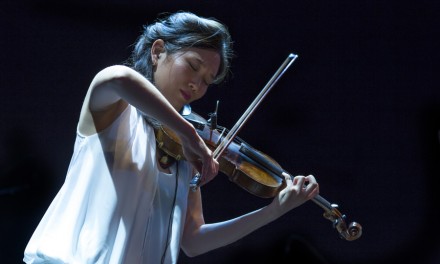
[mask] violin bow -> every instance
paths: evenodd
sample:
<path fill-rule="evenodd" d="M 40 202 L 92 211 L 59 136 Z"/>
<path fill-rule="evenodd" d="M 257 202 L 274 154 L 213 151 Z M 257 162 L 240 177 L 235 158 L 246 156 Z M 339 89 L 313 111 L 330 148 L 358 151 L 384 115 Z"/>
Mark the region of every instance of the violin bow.
<path fill-rule="evenodd" d="M 266 85 L 261 91 L 230 131 L 227 134 L 217 147 L 213 153 L 214 159 L 218 159 L 226 149 L 246 122 L 269 92 L 295 60 L 299 56 L 291 52 Z M 312 200 L 314 202 L 324 210 L 324 217 L 332 222 L 334 228 L 336 228 L 341 238 L 350 241 L 358 239 L 362 233 L 362 226 L 356 222 L 351 222 L 347 227 L 346 220 L 346 216 L 341 213 L 338 209 L 338 205 L 330 203 L 320 195 L 316 195 Z M 280 167 L 268 162 L 262 155 L 243 144 L 240 149 L 241 152 L 255 159 L 277 176 L 284 180 L 283 173 L 290 175 L 289 173 Z M 201 182 L 201 176 L 198 172 L 190 182 L 190 188 L 194 191 L 198 188 Z M 211 129 L 216 129 L 218 101 L 217 102 L 216 111 L 210 119 Z"/>
<path fill-rule="evenodd" d="M 278 81 L 295 60 L 299 56 L 295 54 L 290 53 L 272 77 L 254 100 L 233 127 L 227 134 L 221 142 L 213 152 L 213 156 L 216 161 L 226 149 L 249 118 L 253 114 L 255 110 L 273 87 Z M 190 183 L 190 188 L 194 191 L 198 188 L 201 182 L 201 176 L 198 172 L 192 179 Z M 218 101 L 217 104 L 218 107 Z"/>

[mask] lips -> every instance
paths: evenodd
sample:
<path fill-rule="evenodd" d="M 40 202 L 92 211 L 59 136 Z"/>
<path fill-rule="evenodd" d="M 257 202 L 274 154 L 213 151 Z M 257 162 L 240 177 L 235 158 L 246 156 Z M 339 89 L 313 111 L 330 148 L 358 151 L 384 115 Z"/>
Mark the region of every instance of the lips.
<path fill-rule="evenodd" d="M 181 90 L 181 93 L 184 99 L 188 101 L 191 99 L 191 94 L 188 92 L 184 90 Z"/>

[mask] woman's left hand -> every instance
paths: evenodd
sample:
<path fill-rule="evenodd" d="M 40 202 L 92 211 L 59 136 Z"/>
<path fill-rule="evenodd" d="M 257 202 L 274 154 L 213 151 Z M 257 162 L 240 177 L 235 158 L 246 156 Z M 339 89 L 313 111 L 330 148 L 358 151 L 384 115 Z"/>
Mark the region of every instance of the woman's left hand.
<path fill-rule="evenodd" d="M 297 207 L 319 194 L 319 185 L 313 175 L 303 176 L 299 175 L 292 178 L 289 174 L 283 173 L 284 178 L 285 176 L 286 187 L 282 190 L 279 193 L 274 199 L 270 205 L 276 214 L 276 215 L 280 216 L 284 214 L 292 209 Z"/>

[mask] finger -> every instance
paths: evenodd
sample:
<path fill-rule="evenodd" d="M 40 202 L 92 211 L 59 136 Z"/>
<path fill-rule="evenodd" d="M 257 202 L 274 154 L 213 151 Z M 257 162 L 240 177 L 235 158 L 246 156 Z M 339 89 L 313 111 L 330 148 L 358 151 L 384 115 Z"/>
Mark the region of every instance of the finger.
<path fill-rule="evenodd" d="M 319 194 L 319 188 L 316 188 L 312 190 L 307 196 L 308 199 L 312 199 L 313 198 Z"/>
<path fill-rule="evenodd" d="M 306 179 L 308 183 L 306 188 L 306 192 L 309 197 L 313 197 L 319 193 L 319 186 L 314 176 L 312 175 L 310 175 L 306 177 Z"/>
<path fill-rule="evenodd" d="M 216 160 L 211 157 L 209 157 L 207 161 L 203 164 L 203 169 L 201 170 L 205 169 L 204 174 L 202 174 L 202 176 L 203 184 L 204 184 L 212 180 L 218 173 L 219 168 L 219 164 L 217 160 Z"/>
<path fill-rule="evenodd" d="M 219 164 L 217 160 L 216 159 L 212 159 L 211 168 L 211 175 L 209 180 L 211 180 L 217 175 L 218 175 L 219 168 Z"/>
<path fill-rule="evenodd" d="M 212 176 L 213 165 L 213 161 L 211 156 L 208 156 L 204 158 L 202 166 L 202 176 L 205 181 L 206 178 L 210 178 L 211 174 Z"/>
<path fill-rule="evenodd" d="M 202 167 L 203 167 L 201 162 L 196 160 L 192 160 L 194 161 L 190 161 L 190 162 L 193 167 L 197 172 L 198 173 L 202 172 Z"/>
<path fill-rule="evenodd" d="M 285 181 L 287 186 L 292 186 L 293 184 L 291 175 L 287 174 L 289 173 L 283 172 L 282 173 L 283 177 L 284 175 Z"/>
<path fill-rule="evenodd" d="M 317 182 L 315 177 L 313 175 L 309 175 L 304 178 L 309 182 L 315 182 L 316 183 Z"/>
<path fill-rule="evenodd" d="M 316 180 L 314 176 L 313 175 L 309 175 L 306 177 L 305 178 L 307 185 L 307 186 L 310 190 L 310 188 L 314 188 L 318 185 Z"/>
<path fill-rule="evenodd" d="M 305 177 L 301 175 L 297 175 L 299 176 L 295 176 L 293 179 L 293 184 L 296 186 L 300 186 L 302 188 L 304 185 L 305 181 Z"/>
<path fill-rule="evenodd" d="M 212 167 L 212 163 L 213 159 L 211 150 L 203 143 L 204 145 L 203 150 L 200 157 L 202 162 L 202 175 L 208 175 Z"/>

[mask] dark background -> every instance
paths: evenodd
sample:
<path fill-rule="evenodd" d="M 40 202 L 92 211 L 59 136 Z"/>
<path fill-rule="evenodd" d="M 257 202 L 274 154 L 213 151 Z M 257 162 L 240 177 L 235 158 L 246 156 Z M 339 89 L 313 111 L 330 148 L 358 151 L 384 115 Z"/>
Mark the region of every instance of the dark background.
<path fill-rule="evenodd" d="M 364 227 L 361 239 L 350 242 L 340 239 L 329 221 L 322 217 L 322 209 L 309 202 L 233 244 L 192 259 L 181 254 L 180 263 L 301 263 L 440 263 L 438 180 L 440 165 L 439 137 L 440 121 L 440 93 L 435 70 L 439 68 L 439 47 L 438 28 L 440 5 L 435 1 L 313 1 L 164 1 L 82 0 L 46 1 L 5 0 L 0 4 L 0 188 L 0 263 L 20 263 L 26 244 L 48 205 L 63 182 L 72 152 L 76 126 L 83 98 L 94 73 L 107 66 L 121 63 L 128 57 L 142 25 L 153 21 L 159 13 L 183 10 L 218 19 L 227 24 L 235 42 L 236 57 L 233 61 L 232 76 L 225 85 L 211 88 L 203 103 L 194 103 L 193 110 L 205 117 L 214 110 L 216 100 L 220 100 L 218 124 L 231 128 L 290 52 L 300 56 L 266 98 L 239 134 L 241 138 L 273 158 L 293 174 L 314 174 L 320 183 L 321 195 L 333 203 L 337 203 L 349 222 L 357 221 Z M 213 182 L 204 188 L 204 210 L 207 223 L 229 219 L 268 204 L 270 200 L 258 198 L 244 191 L 220 174 Z"/>

